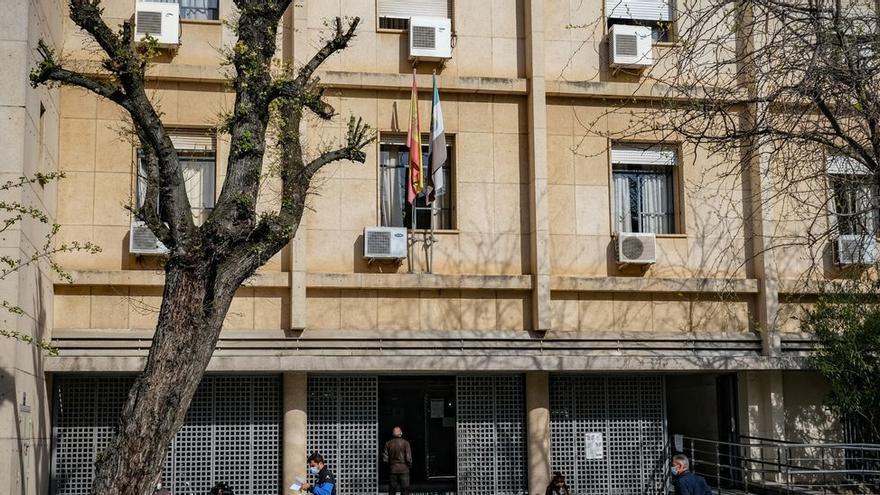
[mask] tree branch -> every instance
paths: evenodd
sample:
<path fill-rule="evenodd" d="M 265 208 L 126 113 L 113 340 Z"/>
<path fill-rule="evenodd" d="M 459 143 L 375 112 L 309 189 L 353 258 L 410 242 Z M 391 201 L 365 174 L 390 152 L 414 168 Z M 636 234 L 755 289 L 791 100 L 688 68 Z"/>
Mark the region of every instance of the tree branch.
<path fill-rule="evenodd" d="M 122 88 L 79 73 L 62 68 L 55 59 L 54 51 L 47 46 L 43 40 L 39 40 L 37 50 L 41 60 L 38 65 L 30 74 L 30 80 L 33 87 L 47 83 L 54 82 L 83 88 L 114 102 L 128 110 L 129 103 Z"/>
<path fill-rule="evenodd" d="M 366 154 L 362 150 L 376 139 L 376 135 L 368 124 L 364 123 L 362 118 L 351 116 L 348 125 L 347 141 L 345 146 L 341 148 L 323 153 L 305 166 L 304 173 L 305 179 L 311 179 L 321 168 L 330 163 L 341 160 L 347 160 L 364 163 L 366 159 Z"/>
<path fill-rule="evenodd" d="M 305 87 L 315 71 L 326 59 L 336 52 L 346 48 L 355 35 L 355 31 L 360 21 L 360 17 L 354 17 L 349 24 L 347 30 L 343 30 L 342 18 L 336 17 L 334 22 L 335 24 L 335 33 L 333 38 L 329 39 L 325 44 L 299 71 L 296 80 L 297 84 L 301 87 Z"/>

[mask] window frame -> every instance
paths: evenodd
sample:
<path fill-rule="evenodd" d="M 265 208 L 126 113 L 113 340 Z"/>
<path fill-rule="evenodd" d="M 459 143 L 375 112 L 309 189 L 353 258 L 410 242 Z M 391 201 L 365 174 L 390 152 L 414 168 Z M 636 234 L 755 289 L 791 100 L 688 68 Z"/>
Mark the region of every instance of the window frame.
<path fill-rule="evenodd" d="M 452 133 L 446 133 L 447 153 L 447 162 L 448 173 L 447 177 L 448 181 L 446 194 L 449 199 L 449 220 L 450 228 L 446 229 L 415 228 L 407 228 L 408 232 L 420 233 L 433 231 L 434 234 L 458 234 L 458 219 L 457 196 L 458 191 L 456 167 L 458 160 L 457 154 L 456 135 Z M 392 131 L 380 132 L 377 138 L 376 155 L 376 169 L 377 173 L 376 188 L 376 210 L 377 214 L 375 225 L 382 226 L 382 145 L 402 146 L 387 140 L 406 140 L 406 134 Z M 423 151 L 426 151 L 430 137 L 430 133 L 422 132 L 422 143 Z M 429 208 L 416 206 L 416 209 L 426 210 Z M 405 177 L 409 176 L 405 172 Z"/>
<path fill-rule="evenodd" d="M 602 8 L 604 21 L 605 37 L 609 34 L 611 25 L 620 24 L 640 26 L 647 26 L 652 28 L 652 46 L 668 46 L 676 44 L 679 41 L 677 29 L 676 15 L 677 9 L 675 0 L 669 0 L 670 8 L 670 20 L 668 21 L 669 27 L 665 31 L 666 35 L 666 39 L 654 39 L 655 25 L 659 25 L 667 21 L 643 19 L 629 19 L 618 17 L 610 17 L 607 8 L 607 0 L 603 0 Z"/>
<path fill-rule="evenodd" d="M 386 17 L 379 16 L 379 3 L 383 0 L 375 0 L 374 6 L 374 10 L 376 14 L 375 28 L 377 33 L 383 33 L 398 34 L 407 33 L 409 29 L 409 18 L 398 18 L 394 17 L 393 19 L 406 19 L 406 27 L 398 29 L 396 28 L 389 28 L 381 27 L 381 19 Z M 455 19 L 456 5 L 455 0 L 448 0 L 450 4 L 450 14 L 449 16 L 453 40 L 455 36 Z"/>
<path fill-rule="evenodd" d="M 217 157 L 218 151 L 216 134 L 205 128 L 168 128 L 168 135 L 202 133 L 211 138 L 213 147 L 209 150 L 203 150 L 184 148 L 176 149 L 182 167 L 187 161 L 198 162 L 207 162 L 207 160 L 201 160 L 198 155 L 204 155 L 213 154 L 211 178 L 213 185 L 210 189 L 212 193 L 209 202 L 211 206 L 200 205 L 196 206 L 190 205 L 195 225 L 201 225 L 216 205 L 217 193 Z M 141 160 L 142 154 L 141 147 L 136 146 L 134 150 L 134 182 L 133 193 L 134 205 L 138 207 L 142 206 L 141 189 L 141 181 L 142 173 Z M 206 186 L 202 184 L 202 195 L 206 197 Z M 202 181 L 206 175 L 202 171 Z M 159 198 L 157 198 L 157 209 L 159 205 Z M 203 198 L 203 204 L 207 201 Z"/>
<path fill-rule="evenodd" d="M 622 173 L 643 174 L 650 173 L 650 167 L 668 169 L 668 173 L 671 179 L 671 199 L 668 201 L 672 209 L 671 218 L 671 233 L 653 233 L 658 238 L 680 238 L 687 237 L 686 223 L 684 216 L 684 198 L 682 192 L 683 171 L 682 162 L 682 152 L 681 143 L 675 142 L 643 141 L 609 141 L 607 149 L 607 161 L 609 186 L 608 191 L 611 234 L 615 236 L 624 233 L 618 230 L 614 180 L 617 166 L 646 167 L 646 172 L 635 170 L 629 172 L 623 169 Z M 618 146 L 634 146 L 655 147 L 659 146 L 671 149 L 675 154 L 674 164 L 669 165 L 661 165 L 615 164 L 612 155 L 612 150 Z"/>
<path fill-rule="evenodd" d="M 836 228 L 836 235 L 843 235 L 872 236 L 880 239 L 880 183 L 874 175 L 862 164 L 850 158 L 839 156 L 829 156 L 826 162 L 826 177 L 829 193 L 828 197 L 829 211 L 832 217 L 831 228 Z M 838 187 L 846 187 L 846 194 L 852 194 L 858 188 L 866 188 L 868 192 L 868 200 L 875 206 L 871 210 L 854 213 L 840 213 L 838 207 Z M 874 224 L 863 232 L 858 232 L 852 227 L 859 224 L 863 227 L 866 222 L 862 221 L 854 222 L 859 218 L 873 213 L 873 217 L 869 220 Z M 840 225 L 847 225 L 848 231 L 842 232 Z"/>

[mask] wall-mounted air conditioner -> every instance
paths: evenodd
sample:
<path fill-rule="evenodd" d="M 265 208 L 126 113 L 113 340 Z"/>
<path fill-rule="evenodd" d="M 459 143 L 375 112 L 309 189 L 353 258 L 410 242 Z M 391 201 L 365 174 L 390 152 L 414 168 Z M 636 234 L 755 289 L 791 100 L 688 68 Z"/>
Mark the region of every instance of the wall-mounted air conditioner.
<path fill-rule="evenodd" d="M 389 259 L 394 260 L 405 259 L 407 256 L 407 230 L 404 228 L 392 227 L 369 227 L 364 229 L 364 258 L 371 259 Z"/>
<path fill-rule="evenodd" d="M 136 5 L 135 22 L 135 41 L 142 41 L 148 34 L 156 39 L 160 46 L 175 47 L 180 43 L 179 8 L 179 3 L 171 3 L 144 1 L 138 1 Z"/>
<path fill-rule="evenodd" d="M 609 34 L 610 66 L 618 68 L 644 68 L 653 64 L 652 49 L 652 33 L 650 27 L 619 24 L 615 24 L 610 27 Z"/>
<path fill-rule="evenodd" d="M 409 21 L 409 59 L 441 61 L 452 58 L 451 35 L 451 22 L 449 18 L 431 17 L 411 17 Z"/>
<path fill-rule="evenodd" d="M 160 255 L 168 252 L 166 246 L 160 241 L 156 237 L 144 221 L 133 220 L 130 227 L 129 250 L 130 254 L 145 255 Z"/>
<path fill-rule="evenodd" d="M 840 265 L 871 265 L 878 261 L 877 239 L 872 235 L 841 235 L 837 237 L 836 248 L 836 262 Z"/>
<path fill-rule="evenodd" d="M 618 233 L 616 237 L 616 248 L 618 263 L 623 264 L 652 264 L 656 262 L 656 236 L 652 233 Z"/>

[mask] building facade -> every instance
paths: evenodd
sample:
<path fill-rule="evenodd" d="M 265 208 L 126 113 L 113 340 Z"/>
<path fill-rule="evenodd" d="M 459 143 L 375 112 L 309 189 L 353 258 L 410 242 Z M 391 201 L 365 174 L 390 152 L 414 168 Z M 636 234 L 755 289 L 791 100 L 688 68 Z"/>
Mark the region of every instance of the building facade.
<path fill-rule="evenodd" d="M 597 0 L 332 0 L 294 0 L 281 29 L 278 59 L 295 65 L 309 59 L 334 16 L 358 16 L 363 20 L 353 45 L 321 66 L 320 75 L 328 99 L 342 118 L 308 125 L 307 140 L 314 148 L 344 137 L 347 114 L 361 115 L 379 133 L 365 164 L 337 163 L 322 171 L 296 239 L 239 289 L 205 379 L 168 454 L 162 480 L 176 493 L 205 493 L 215 481 L 228 481 L 239 493 L 280 493 L 306 471 L 306 452 L 322 451 L 339 477 L 339 494 L 378 493 L 387 489 L 387 471 L 378 454 L 393 425 L 402 425 L 414 448 L 413 480 L 419 493 L 542 493 L 553 471 L 563 471 L 577 493 L 636 494 L 663 484 L 663 461 L 671 433 L 737 442 L 740 435 L 800 440 L 829 437 L 835 428 L 822 407 L 824 387 L 802 362 L 807 339 L 793 317 L 804 295 L 792 282 L 803 270 L 798 252 L 766 252 L 744 219 L 774 220 L 743 192 L 762 188 L 756 177 L 713 177 L 717 158 L 685 142 L 650 146 L 656 135 L 625 136 L 631 114 L 611 109 L 623 98 L 650 107 L 652 94 L 633 73 L 609 66 L 607 37 L 612 25 L 653 24 Z M 114 105 L 75 88 L 31 89 L 26 83 L 36 38 L 47 38 L 71 60 L 89 62 L 95 55 L 58 3 L 22 0 L 0 14 L 0 32 L 14 57 L 0 79 L 3 149 L 13 150 L 10 173 L 60 169 L 66 179 L 35 194 L 62 227 L 60 241 L 90 241 L 103 247 L 99 254 L 63 253 L 59 259 L 73 282 L 27 275 L 3 290 L 27 301 L 40 294 L 27 331 L 51 336 L 60 353 L 50 357 L 21 344 L 3 342 L 2 437 L 13 449 L 0 449 L 0 464 L 17 493 L 87 494 L 94 459 L 108 440 L 129 382 L 144 364 L 162 295 L 161 256 L 134 252 L 137 229 L 125 205 L 138 201 L 137 148 L 125 137 L 126 119 Z M 223 21 L 235 18 L 231 0 L 180 0 L 179 45 L 164 51 L 150 71 L 149 90 L 180 150 L 196 219 L 208 214 L 224 178 L 229 137 L 213 130 L 233 102 L 220 50 L 235 39 Z M 418 86 L 423 131 L 431 114 L 431 75 L 436 72 L 448 143 L 447 192 L 436 211 L 407 211 L 401 188 L 413 69 Z M 452 57 L 441 63 L 409 60 L 408 18 L 427 15 L 452 21 Z M 402 264 L 364 259 L 364 228 L 376 226 L 406 227 L 413 241 Z M 621 234 L 655 234 L 655 263 L 621 265 L 615 245 Z M 134 15 L 134 0 L 104 0 L 104 18 L 114 24 Z M 653 50 L 660 53 L 674 44 L 674 31 L 654 25 Z M 273 204 L 270 178 L 264 204 Z M 673 13 L 667 1 L 651 7 Z M 22 429 L 25 410 L 34 426 Z M 32 19 L 26 31 L 17 20 Z"/>

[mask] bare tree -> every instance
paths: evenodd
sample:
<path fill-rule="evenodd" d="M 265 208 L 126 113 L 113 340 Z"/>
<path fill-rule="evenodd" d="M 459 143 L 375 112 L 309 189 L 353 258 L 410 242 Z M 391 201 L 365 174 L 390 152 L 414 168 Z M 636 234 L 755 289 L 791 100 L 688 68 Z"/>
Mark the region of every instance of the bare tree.
<path fill-rule="evenodd" d="M 878 174 L 880 170 L 880 2 L 875 0 L 685 0 L 677 3 L 674 44 L 670 47 L 655 47 L 655 66 L 638 75 L 622 71 L 615 76 L 630 81 L 639 76 L 637 89 L 600 117 L 624 113 L 631 116 L 631 124 L 621 132 L 603 133 L 613 139 L 624 140 L 652 136 L 663 141 L 684 141 L 704 150 L 713 158 L 704 171 L 705 182 L 690 186 L 708 188 L 732 178 L 743 186 L 738 192 L 728 187 L 721 197 L 741 205 L 738 232 L 727 232 L 735 238 L 763 238 L 762 249 L 787 249 L 811 260 L 803 265 L 808 272 L 821 271 L 829 257 L 828 241 L 838 234 L 873 235 L 878 232 Z M 769 231 L 755 228 L 760 210 L 773 213 Z M 585 134 L 601 134 L 594 120 L 582 123 Z M 826 264 L 824 276 L 837 271 Z"/>
<path fill-rule="evenodd" d="M 196 226 L 191 213 L 179 158 L 154 104 L 148 98 L 145 78 L 155 43 L 133 43 L 133 24 L 127 20 L 116 32 L 103 21 L 100 0 L 69 0 L 70 19 L 100 46 L 102 74 L 92 75 L 67 69 L 53 50 L 40 42 L 38 67 L 31 74 L 32 85 L 59 84 L 82 87 L 116 104 L 127 112 L 144 153 L 143 164 L 147 181 L 144 205 L 132 209 L 168 248 L 164 292 L 155 333 L 144 370 L 135 381 L 122 411 L 118 432 L 98 461 L 92 493 L 143 495 L 158 478 L 168 444 L 181 425 L 195 391 L 210 360 L 232 297 L 241 284 L 294 237 L 303 214 L 311 179 L 326 164 L 341 160 L 365 162 L 364 147 L 374 140 L 374 132 L 360 119 L 350 118 L 346 140 L 338 149 L 324 151 L 308 159 L 300 133 L 306 111 L 328 121 L 336 112 L 324 99 L 315 72 L 327 58 L 350 45 L 360 19 L 336 19 L 326 42 L 303 67 L 281 71 L 273 70 L 279 20 L 291 4 L 290 0 L 235 0 L 240 16 L 233 26 L 238 38 L 228 55 L 236 99 L 223 130 L 232 137 L 226 178 L 214 209 L 202 225 Z M 267 133 L 277 139 L 282 194 L 278 208 L 268 213 L 257 213 L 257 200 L 268 150 Z"/>

